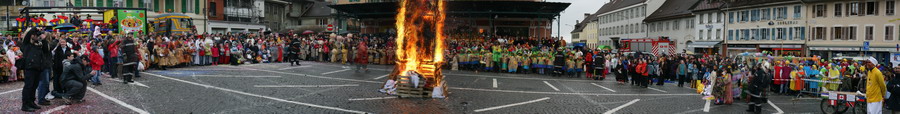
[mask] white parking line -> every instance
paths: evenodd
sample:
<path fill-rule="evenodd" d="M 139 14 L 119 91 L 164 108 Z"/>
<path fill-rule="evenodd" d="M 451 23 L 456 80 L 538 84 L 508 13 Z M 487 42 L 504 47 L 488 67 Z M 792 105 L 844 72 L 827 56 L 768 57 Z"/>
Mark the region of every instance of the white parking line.
<path fill-rule="evenodd" d="M 340 111 L 352 113 L 368 113 L 366 112 L 346 109 L 335 107 L 325 106 L 307 103 L 294 101 L 286 100 L 284 99 L 267 96 L 259 95 L 245 92 L 224 88 L 218 87 L 210 85 L 201 84 L 193 82 L 178 79 L 160 75 L 156 74 L 154 74 L 143 72 L 146 74 L 158 77 L 172 80 L 190 84 L 204 87 L 208 88 L 217 89 L 223 91 L 235 93 L 250 96 L 268 99 L 283 102 L 301 105 L 312 107 L 327 109 Z"/>
<path fill-rule="evenodd" d="M 515 93 L 520 93 L 539 94 L 560 95 L 585 95 L 606 96 L 696 96 L 699 94 L 692 93 L 694 94 L 689 93 L 681 94 L 618 94 L 596 93 L 581 93 L 559 92 L 551 92 L 529 91 L 525 91 L 509 90 L 487 89 L 471 88 L 449 87 L 449 89 L 459 90 L 480 91 L 496 92 Z"/>
<path fill-rule="evenodd" d="M 21 89 L 14 89 L 16 90 L 12 90 L 0 93 L 0 95 L 14 92 L 23 90 Z"/>
<path fill-rule="evenodd" d="M 562 95 L 590 95 L 613 96 L 670 96 L 674 95 L 679 96 L 694 96 L 698 94 L 615 94 L 593 93 L 575 93 L 553 92 L 529 91 L 504 90 L 489 89 L 467 88 L 453 87 L 449 87 L 449 89 L 461 90 L 478 91 L 498 92 L 515 93 L 524 93 L 539 94 Z M 298 73 L 290 73 L 270 70 L 258 69 L 246 68 L 242 67 L 224 66 L 225 67 L 230 67 L 251 70 L 267 72 L 290 75 L 309 77 L 325 79 L 339 80 L 346 81 L 357 82 L 372 83 L 379 84 L 383 84 L 384 82 L 373 81 L 369 80 L 365 80 L 351 79 L 343 78 L 327 77 L 323 76 L 313 75 Z M 556 80 L 559 81 L 566 81 L 564 80 Z M 501 77 L 496 77 L 499 78 Z"/>
<path fill-rule="evenodd" d="M 147 87 L 145 88 L 150 88 L 150 87 L 146 85 L 136 81 L 132 83 L 130 83 L 138 86 Z M 120 82 L 118 83 L 123 83 L 123 81 L 119 80 L 112 79 L 111 81 Z"/>
<path fill-rule="evenodd" d="M 543 81 L 545 84 L 549 86 L 556 91 L 561 91 L 553 85 L 546 81 Z"/>
<path fill-rule="evenodd" d="M 253 87 L 268 88 L 297 88 L 314 87 L 341 87 L 356 86 L 360 86 L 357 84 L 347 84 L 343 85 L 256 85 Z"/>
<path fill-rule="evenodd" d="M 595 82 L 597 81 L 587 80 L 579 80 L 561 79 L 554 79 L 538 78 L 520 77 L 499 76 L 482 75 L 470 74 L 456 74 L 446 73 L 447 72 L 446 70 L 444 75 L 451 76 L 456 76 L 475 77 L 479 77 L 494 78 L 509 79 L 513 79 L 532 80 L 540 80 L 559 81 L 580 82 Z"/>
<path fill-rule="evenodd" d="M 706 100 L 703 110 L 703 112 L 709 112 L 710 108 L 711 101 L 710 100 Z"/>
<path fill-rule="evenodd" d="M 766 101 L 769 103 L 767 104 L 769 104 L 776 109 L 777 113 L 774 114 L 783 114 L 784 112 L 784 111 L 773 103 L 772 102 L 771 100 Z"/>
<path fill-rule="evenodd" d="M 311 67 L 311 65 L 307 65 L 305 66 L 301 66 L 293 67 L 289 67 L 278 69 L 279 70 L 285 70 L 298 68 L 302 68 Z"/>
<path fill-rule="evenodd" d="M 49 114 L 54 112 L 57 111 L 61 110 L 68 107 L 70 105 L 60 105 L 62 106 L 58 106 L 54 108 L 50 109 L 40 113 L 41 114 Z"/>
<path fill-rule="evenodd" d="M 116 103 L 140 114 L 150 114 L 150 113 L 146 111 L 135 107 L 117 99 L 109 96 L 90 87 L 87 88 L 87 89 L 95 93 Z"/>
<path fill-rule="evenodd" d="M 547 100 L 551 98 L 547 97 L 543 97 L 545 98 L 537 99 L 533 100 L 524 102 L 510 104 L 498 106 L 486 108 L 482 109 L 474 110 L 474 112 L 480 112 L 493 110 L 503 108 L 515 106 L 527 104 L 537 102 Z"/>
<path fill-rule="evenodd" d="M 590 83 L 595 86 L 600 87 L 607 90 L 612 92 L 616 92 L 616 91 L 606 87 L 599 85 L 595 83 Z"/>
<path fill-rule="evenodd" d="M 351 79 L 341 78 L 329 77 L 313 75 L 298 73 L 291 73 L 276 71 L 271 70 L 255 69 L 239 67 L 234 67 L 237 68 L 241 68 L 251 70 L 261 71 L 266 72 L 276 73 L 288 75 L 302 76 L 306 77 L 310 77 L 327 79 L 340 80 L 346 81 L 361 82 L 372 83 L 376 83 L 380 84 L 385 82 L 372 81 L 370 80 L 363 80 Z M 231 67 L 233 66 L 229 66 L 227 67 Z"/>
<path fill-rule="evenodd" d="M 391 74 L 386 74 L 378 77 L 374 78 L 373 79 L 373 80 L 377 80 L 388 76 Z"/>
<path fill-rule="evenodd" d="M 602 114 L 612 114 L 619 110 L 621 110 L 621 109 L 633 104 L 638 101 L 640 101 L 640 99 L 635 99 L 627 103 L 615 108 L 608 111 Z"/>
<path fill-rule="evenodd" d="M 322 75 L 325 75 L 335 73 L 346 71 L 350 70 L 352 69 L 342 69 L 344 70 L 340 70 L 328 72 L 322 73 Z"/>
<path fill-rule="evenodd" d="M 215 77 L 232 78 L 278 78 L 283 76 L 253 76 L 237 75 L 193 75 L 191 76 L 198 77 Z"/>
<path fill-rule="evenodd" d="M 661 92 L 666 93 L 668 92 L 663 90 L 662 90 L 650 87 L 647 88 L 649 89 Z"/>
<path fill-rule="evenodd" d="M 367 98 L 359 98 L 347 99 L 351 101 L 367 100 L 375 100 L 386 99 L 390 99 L 399 98 L 395 96 L 393 97 L 383 97 Z"/>
<path fill-rule="evenodd" d="M 493 78 L 493 82 L 492 87 L 494 88 L 498 88 L 498 86 L 497 79 L 495 78 Z"/>

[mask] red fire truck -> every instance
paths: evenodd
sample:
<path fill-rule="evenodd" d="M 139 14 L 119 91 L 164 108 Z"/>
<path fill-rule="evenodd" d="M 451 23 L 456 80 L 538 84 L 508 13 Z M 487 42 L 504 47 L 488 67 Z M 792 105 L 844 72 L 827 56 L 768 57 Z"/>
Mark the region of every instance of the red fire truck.
<path fill-rule="evenodd" d="M 676 42 L 673 40 L 671 40 L 667 37 L 661 37 L 659 38 L 650 38 L 628 39 L 621 39 L 619 44 L 622 45 L 618 49 L 620 53 L 633 52 L 645 52 L 650 53 L 656 56 L 663 54 L 672 54 L 676 52 Z"/>

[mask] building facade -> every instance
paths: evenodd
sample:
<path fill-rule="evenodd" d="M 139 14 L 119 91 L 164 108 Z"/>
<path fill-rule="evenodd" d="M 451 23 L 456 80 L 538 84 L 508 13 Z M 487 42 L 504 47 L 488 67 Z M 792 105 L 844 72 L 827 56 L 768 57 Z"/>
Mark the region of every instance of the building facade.
<path fill-rule="evenodd" d="M 688 50 L 696 52 L 694 53 L 712 54 L 716 54 L 721 53 L 722 47 L 722 43 L 725 38 L 725 13 L 720 9 L 724 6 L 725 2 L 724 0 L 701 0 L 691 9 L 695 19 L 692 23 L 693 33 L 696 37 L 693 39 L 685 39 L 689 42 L 686 48 Z"/>
<path fill-rule="evenodd" d="M 545 2 L 542 0 L 447 0 L 446 8 L 448 11 L 445 29 L 452 38 L 483 39 L 501 37 L 519 37 L 548 38 L 552 37 L 552 24 L 558 17 L 560 12 L 568 7 L 569 3 L 549 2 Z M 400 0 L 334 0 L 335 4 L 327 6 L 336 10 L 331 13 L 335 24 L 335 28 L 339 33 L 348 32 L 356 32 L 370 34 L 375 34 L 384 33 L 393 34 L 396 21 L 394 20 L 398 7 L 397 2 Z M 319 18 L 314 22 L 318 23 L 327 21 L 323 18 Z"/>
<path fill-rule="evenodd" d="M 614 41 L 613 39 L 623 39 L 646 38 L 648 37 L 647 26 L 643 21 L 647 16 L 657 10 L 666 0 L 612 0 L 603 6 L 598 12 L 598 30 L 599 35 L 598 43 L 601 45 L 608 45 L 612 46 Z"/>
<path fill-rule="evenodd" d="M 261 30 L 265 30 L 266 26 L 262 23 L 260 23 L 260 19 L 264 17 L 264 0 L 209 0 L 210 9 L 216 9 L 214 10 L 210 10 L 210 18 L 208 30 L 212 33 L 233 33 L 256 32 L 260 32 Z"/>
<path fill-rule="evenodd" d="M 805 46 L 807 25 L 804 6 L 801 1 L 767 0 L 748 0 L 744 1 L 735 1 L 728 4 L 728 7 L 724 8 L 727 16 L 727 20 L 725 27 L 727 30 L 727 38 L 725 42 L 727 46 L 727 54 L 733 55 L 745 52 L 758 52 L 765 51 L 774 52 L 775 55 L 790 55 L 801 56 L 807 54 L 804 52 Z"/>
<path fill-rule="evenodd" d="M 665 2 L 663 5 L 648 16 L 643 20 L 647 25 L 647 38 L 667 38 L 671 41 L 674 41 L 676 53 L 685 53 L 688 42 L 697 38 L 698 35 L 694 33 L 695 29 L 695 18 L 693 13 L 691 13 L 691 7 L 695 5 L 700 0 L 681 0 L 679 1 L 671 0 Z"/>
<path fill-rule="evenodd" d="M 805 0 L 808 13 L 809 38 L 807 44 L 811 55 L 817 55 L 825 57 L 848 56 L 873 56 L 877 58 L 892 58 L 892 52 L 898 52 L 897 48 L 900 38 L 899 34 L 900 16 L 896 15 L 898 2 L 894 0 L 879 0 L 859 1 L 837 0 Z M 868 49 L 864 49 L 867 42 L 868 44 Z M 889 60 L 879 59 L 886 63 Z"/>
<path fill-rule="evenodd" d="M 585 43 L 586 47 L 596 47 L 601 44 L 599 44 L 599 37 L 598 22 L 597 18 L 596 13 L 592 14 L 588 13 L 586 13 L 583 21 L 578 22 L 572 32 L 570 32 L 572 36 L 571 36 L 573 44 L 574 43 Z"/>

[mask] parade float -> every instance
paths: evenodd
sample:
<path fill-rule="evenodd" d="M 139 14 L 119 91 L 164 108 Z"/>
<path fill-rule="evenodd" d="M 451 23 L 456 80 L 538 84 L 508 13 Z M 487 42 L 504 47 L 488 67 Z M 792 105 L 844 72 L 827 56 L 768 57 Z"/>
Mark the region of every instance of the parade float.
<path fill-rule="evenodd" d="M 105 35 L 109 33 L 120 34 L 135 32 L 142 32 L 147 30 L 146 8 L 131 8 L 109 7 L 26 7 L 21 10 L 24 15 L 16 18 L 15 25 L 16 31 L 21 31 L 21 28 L 32 27 L 37 27 L 41 28 L 46 32 L 53 32 L 72 33 L 89 36 L 95 35 Z"/>

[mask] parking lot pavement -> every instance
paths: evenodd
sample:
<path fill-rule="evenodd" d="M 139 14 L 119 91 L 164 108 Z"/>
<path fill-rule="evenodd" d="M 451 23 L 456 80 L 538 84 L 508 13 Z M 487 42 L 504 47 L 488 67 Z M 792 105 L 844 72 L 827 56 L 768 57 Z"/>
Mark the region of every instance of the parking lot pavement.
<path fill-rule="evenodd" d="M 370 71 L 356 71 L 349 65 L 313 62 L 303 62 L 303 66 L 291 66 L 285 63 L 258 64 L 235 66 L 226 65 L 183 68 L 174 68 L 167 70 L 153 70 L 142 73 L 143 77 L 135 79 L 138 83 L 125 85 L 111 78 L 105 78 L 103 86 L 89 86 L 97 92 L 88 91 L 87 95 L 88 103 L 57 108 L 62 105 L 51 105 L 38 112 L 58 108 L 54 113 L 181 113 L 743 113 L 747 103 L 737 100 L 731 105 L 709 105 L 709 112 L 704 111 L 706 102 L 693 89 L 675 86 L 671 84 L 647 88 L 618 84 L 610 79 L 601 81 L 570 77 L 556 77 L 534 74 L 517 74 L 444 70 L 449 88 L 448 98 L 440 99 L 418 99 L 400 98 L 376 92 L 386 80 L 385 75 L 391 72 L 392 66 L 376 65 L 369 65 Z M 796 100 L 788 96 L 774 96 L 770 98 L 774 105 L 765 105 L 764 113 L 778 113 L 780 108 L 783 113 L 818 113 L 818 99 Z M 0 113 L 18 113 L 20 92 L 21 82 L 0 84 L 0 96 Z"/>

